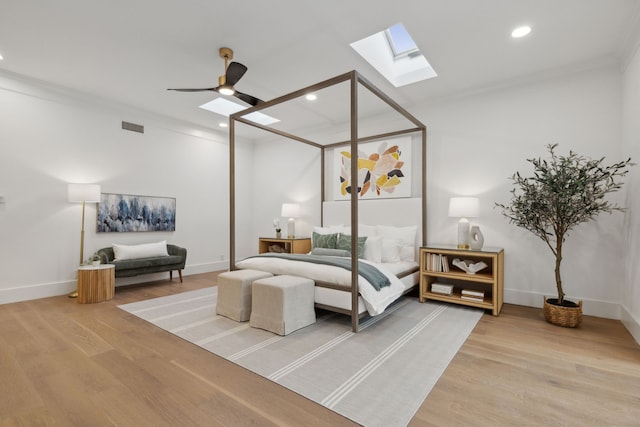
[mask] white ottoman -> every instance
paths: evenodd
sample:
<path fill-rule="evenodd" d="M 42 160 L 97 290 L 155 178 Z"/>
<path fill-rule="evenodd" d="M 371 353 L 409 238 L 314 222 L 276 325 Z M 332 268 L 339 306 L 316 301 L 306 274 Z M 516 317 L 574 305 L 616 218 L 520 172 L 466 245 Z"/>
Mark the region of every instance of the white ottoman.
<path fill-rule="evenodd" d="M 216 313 L 237 321 L 248 321 L 250 317 L 252 305 L 252 284 L 255 280 L 274 276 L 270 273 L 256 270 L 246 269 L 241 269 L 222 273 L 218 275 L 218 292 L 216 309 Z"/>
<path fill-rule="evenodd" d="M 256 280 L 252 284 L 252 309 L 250 319 L 250 326 L 266 330 L 281 335 L 286 335 L 294 331 L 315 323 L 316 319 L 314 307 L 314 281 L 310 279 L 287 275 L 278 275 L 272 277 Z"/>

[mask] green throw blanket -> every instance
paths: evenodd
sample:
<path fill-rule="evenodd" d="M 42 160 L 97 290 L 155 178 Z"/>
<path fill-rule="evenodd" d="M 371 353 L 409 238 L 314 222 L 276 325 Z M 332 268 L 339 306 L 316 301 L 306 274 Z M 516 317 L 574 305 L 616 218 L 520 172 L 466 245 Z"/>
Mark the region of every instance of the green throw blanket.
<path fill-rule="evenodd" d="M 329 265 L 343 268 L 351 272 L 352 264 L 351 258 L 328 256 L 321 256 L 302 254 L 264 253 L 254 257 L 272 257 L 285 259 L 294 261 L 298 261 Z M 358 274 L 364 278 L 378 291 L 384 287 L 390 286 L 390 281 L 387 276 L 380 271 L 376 267 L 358 260 Z"/>

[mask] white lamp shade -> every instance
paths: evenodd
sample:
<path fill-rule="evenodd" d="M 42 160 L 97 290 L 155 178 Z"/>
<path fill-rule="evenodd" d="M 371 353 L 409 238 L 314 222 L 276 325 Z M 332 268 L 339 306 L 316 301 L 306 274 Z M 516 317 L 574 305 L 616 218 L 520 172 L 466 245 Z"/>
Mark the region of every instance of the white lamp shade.
<path fill-rule="evenodd" d="M 298 204 L 289 203 L 286 203 L 282 204 L 281 216 L 291 218 L 299 217 L 300 209 Z"/>
<path fill-rule="evenodd" d="M 100 185 L 94 184 L 71 184 L 71 182 L 68 186 L 68 202 L 85 202 L 96 203 L 100 202 L 100 198 L 101 192 Z"/>
<path fill-rule="evenodd" d="M 476 217 L 479 215 L 479 199 L 474 197 L 451 197 L 449 203 L 449 212 L 448 216 L 451 217 L 463 218 Z"/>

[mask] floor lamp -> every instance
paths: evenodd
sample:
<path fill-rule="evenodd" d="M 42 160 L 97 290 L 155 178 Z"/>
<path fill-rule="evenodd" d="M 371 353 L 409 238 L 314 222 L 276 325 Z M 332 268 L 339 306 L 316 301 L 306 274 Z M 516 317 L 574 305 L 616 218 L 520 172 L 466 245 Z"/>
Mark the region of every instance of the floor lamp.
<path fill-rule="evenodd" d="M 100 185 L 94 184 L 70 184 L 68 186 L 68 201 L 76 203 L 82 202 L 82 217 L 80 241 L 80 245 L 79 266 L 84 263 L 84 240 L 85 208 L 86 203 L 96 203 L 100 202 Z M 70 297 L 78 297 L 77 290 L 68 295 Z"/>

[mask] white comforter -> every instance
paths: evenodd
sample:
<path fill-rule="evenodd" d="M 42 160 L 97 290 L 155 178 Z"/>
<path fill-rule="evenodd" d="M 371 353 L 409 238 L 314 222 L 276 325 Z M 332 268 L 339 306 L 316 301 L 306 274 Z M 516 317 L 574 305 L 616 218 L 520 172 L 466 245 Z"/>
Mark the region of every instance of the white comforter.
<path fill-rule="evenodd" d="M 238 269 L 252 269 L 269 272 L 273 274 L 287 274 L 305 277 L 319 281 L 351 287 L 351 271 L 335 266 L 268 257 L 251 257 L 235 263 Z M 387 306 L 401 296 L 406 288 L 391 270 L 382 264 L 361 260 L 363 262 L 375 266 L 390 279 L 391 285 L 383 288 L 378 292 L 364 277 L 359 276 L 358 286 L 360 294 L 370 315 L 374 316 L 383 312 Z"/>

